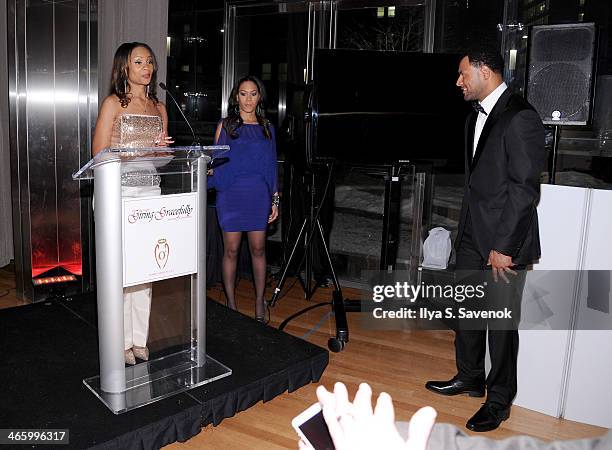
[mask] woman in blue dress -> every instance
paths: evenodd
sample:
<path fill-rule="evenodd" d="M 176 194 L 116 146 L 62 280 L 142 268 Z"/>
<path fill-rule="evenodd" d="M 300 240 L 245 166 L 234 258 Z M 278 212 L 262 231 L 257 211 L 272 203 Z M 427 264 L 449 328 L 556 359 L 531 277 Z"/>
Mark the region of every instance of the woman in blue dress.
<path fill-rule="evenodd" d="M 222 264 L 222 277 L 228 305 L 231 309 L 236 309 L 235 294 L 235 287 L 237 260 L 242 233 L 246 231 L 251 256 L 256 295 L 255 304 L 255 317 L 262 322 L 265 314 L 264 295 L 266 276 L 266 262 L 265 247 L 267 226 L 278 217 L 278 201 L 275 132 L 270 122 L 265 117 L 264 109 L 265 93 L 262 83 L 255 77 L 247 76 L 240 79 L 232 89 L 228 103 L 228 116 L 220 122 L 216 130 L 215 143 L 219 145 L 230 145 L 229 162 L 215 169 L 209 184 L 217 189 L 217 214 L 223 234 L 224 250 Z"/>

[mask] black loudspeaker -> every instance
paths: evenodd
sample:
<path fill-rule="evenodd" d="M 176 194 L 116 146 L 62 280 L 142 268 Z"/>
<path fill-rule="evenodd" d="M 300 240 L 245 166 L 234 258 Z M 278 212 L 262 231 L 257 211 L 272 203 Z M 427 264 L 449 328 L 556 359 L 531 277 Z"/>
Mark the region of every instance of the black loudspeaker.
<path fill-rule="evenodd" d="M 531 30 L 529 56 L 527 98 L 541 116 L 544 124 L 555 125 L 586 125 L 589 119 L 591 104 L 594 53 L 596 29 L 594 23 L 580 23 L 578 24 L 548 25 L 533 26 Z"/>

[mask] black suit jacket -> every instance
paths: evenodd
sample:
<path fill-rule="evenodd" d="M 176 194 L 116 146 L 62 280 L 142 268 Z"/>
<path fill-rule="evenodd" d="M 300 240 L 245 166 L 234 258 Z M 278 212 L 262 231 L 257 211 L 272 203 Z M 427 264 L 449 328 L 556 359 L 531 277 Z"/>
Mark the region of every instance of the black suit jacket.
<path fill-rule="evenodd" d="M 492 249 L 512 257 L 515 264 L 529 264 L 540 257 L 540 248 L 537 212 L 536 208 L 540 191 L 540 174 L 545 169 L 544 127 L 538 114 L 526 100 L 506 89 L 488 116 L 482 131 L 476 151 L 472 157 L 473 141 L 477 112 L 467 117 L 465 145 L 466 156 L 465 170 L 466 178 L 456 246 L 459 250 L 468 213 L 470 215 L 473 239 L 479 252 L 485 261 Z"/>

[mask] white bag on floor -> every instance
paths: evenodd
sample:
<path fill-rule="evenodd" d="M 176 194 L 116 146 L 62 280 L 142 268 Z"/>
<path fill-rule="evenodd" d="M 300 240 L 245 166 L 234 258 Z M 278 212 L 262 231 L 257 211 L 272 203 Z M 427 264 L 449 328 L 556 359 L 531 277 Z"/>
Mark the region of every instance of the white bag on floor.
<path fill-rule="evenodd" d="M 429 231 L 429 235 L 423 245 L 423 252 L 424 258 L 422 266 L 427 268 L 442 269 L 446 269 L 448 264 L 449 259 L 451 252 L 451 240 L 449 231 L 442 227 L 435 227 Z"/>

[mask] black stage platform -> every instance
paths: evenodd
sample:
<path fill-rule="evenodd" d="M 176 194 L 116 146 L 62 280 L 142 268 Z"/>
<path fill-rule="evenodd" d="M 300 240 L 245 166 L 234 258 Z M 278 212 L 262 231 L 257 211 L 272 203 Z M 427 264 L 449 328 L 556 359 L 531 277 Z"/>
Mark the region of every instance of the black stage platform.
<path fill-rule="evenodd" d="M 78 448 L 147 449 L 158 448 L 176 441 L 184 441 L 199 433 L 201 428 L 210 424 L 217 425 L 224 419 L 252 406 L 261 400 L 265 402 L 286 391 L 291 392 L 320 378 L 328 362 L 328 352 L 324 349 L 266 326 L 210 300 L 207 306 L 207 353 L 234 369 L 231 376 L 117 416 L 105 407 L 83 384 L 82 379 L 98 373 L 97 335 L 94 297 L 90 295 L 76 298 L 70 302 L 47 302 L 0 310 L 0 428 L 39 429 L 70 429 L 70 445 L 60 448 Z"/>

